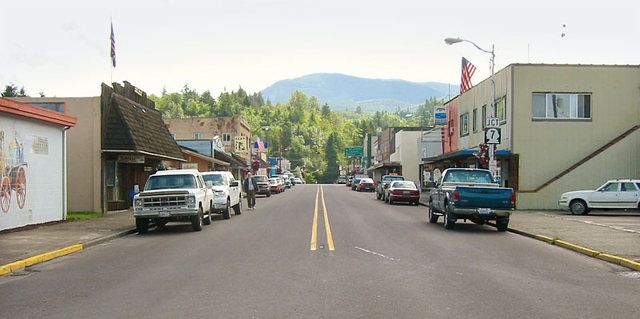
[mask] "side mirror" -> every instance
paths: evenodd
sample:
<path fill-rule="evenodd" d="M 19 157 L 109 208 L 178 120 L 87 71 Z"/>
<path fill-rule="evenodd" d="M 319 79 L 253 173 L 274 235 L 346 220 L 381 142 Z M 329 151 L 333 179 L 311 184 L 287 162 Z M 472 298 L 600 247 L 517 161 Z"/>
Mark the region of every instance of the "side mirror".
<path fill-rule="evenodd" d="M 139 194 L 140 192 L 139 185 L 134 185 L 133 188 L 134 194 Z"/>
<path fill-rule="evenodd" d="M 206 184 L 206 188 L 211 189 L 213 188 L 213 182 L 211 181 L 206 181 L 205 184 Z"/>
<path fill-rule="evenodd" d="M 237 181 L 232 181 L 230 185 L 232 187 L 237 187 L 239 186 L 239 182 Z"/>

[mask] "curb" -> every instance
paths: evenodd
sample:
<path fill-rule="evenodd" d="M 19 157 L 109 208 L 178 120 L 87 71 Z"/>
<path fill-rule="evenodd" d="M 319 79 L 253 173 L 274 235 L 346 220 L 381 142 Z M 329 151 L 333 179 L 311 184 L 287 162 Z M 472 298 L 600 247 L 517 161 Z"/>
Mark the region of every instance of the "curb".
<path fill-rule="evenodd" d="M 99 244 L 131 234 L 136 232 L 136 229 L 134 228 L 92 240 L 82 244 L 76 244 L 41 254 L 40 254 L 0 266 L 0 278 L 11 273 L 33 265 L 45 262 L 53 259 L 71 254 L 85 249 Z"/>
<path fill-rule="evenodd" d="M 508 228 L 508 231 L 520 235 L 541 241 L 580 253 L 590 257 L 596 258 L 604 261 L 628 268 L 636 271 L 640 271 L 640 263 L 629 259 L 610 254 L 608 254 L 572 243 L 562 240 L 554 239 L 546 236 L 534 234 L 512 228 Z M 489 222 L 487 224 L 495 227 L 494 223 Z"/>

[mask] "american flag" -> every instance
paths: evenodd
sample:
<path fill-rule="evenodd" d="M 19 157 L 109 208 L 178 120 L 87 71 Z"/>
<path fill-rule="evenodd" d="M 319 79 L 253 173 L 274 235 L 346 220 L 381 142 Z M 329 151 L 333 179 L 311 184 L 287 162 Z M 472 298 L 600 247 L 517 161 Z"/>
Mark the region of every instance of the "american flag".
<path fill-rule="evenodd" d="M 115 42 L 115 38 L 114 36 L 113 25 L 111 21 L 111 35 L 110 33 L 111 48 L 110 57 L 111 55 L 112 64 L 115 69 L 116 66 L 116 61 Z"/>
<path fill-rule="evenodd" d="M 262 153 L 266 150 L 265 149 L 264 141 L 262 141 L 259 136 L 256 141 L 256 146 L 258 150 L 258 152 Z"/>
<path fill-rule="evenodd" d="M 473 75 L 476 69 L 476 67 L 472 64 L 465 58 L 463 56 L 462 61 L 462 70 L 461 79 L 460 94 L 464 93 L 472 88 L 473 86 L 471 82 L 471 78 Z"/>

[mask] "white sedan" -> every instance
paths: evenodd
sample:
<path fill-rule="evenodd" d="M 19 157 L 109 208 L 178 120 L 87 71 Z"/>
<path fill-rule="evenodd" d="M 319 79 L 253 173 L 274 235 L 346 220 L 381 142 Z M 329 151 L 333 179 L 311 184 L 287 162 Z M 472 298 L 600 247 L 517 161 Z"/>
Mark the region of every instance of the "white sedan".
<path fill-rule="evenodd" d="M 611 180 L 595 190 L 573 191 L 562 194 L 559 203 L 560 208 L 570 210 L 573 215 L 582 215 L 586 214 L 592 209 L 635 209 L 639 208 L 640 192 L 640 180 L 619 179 L 621 180 Z"/>

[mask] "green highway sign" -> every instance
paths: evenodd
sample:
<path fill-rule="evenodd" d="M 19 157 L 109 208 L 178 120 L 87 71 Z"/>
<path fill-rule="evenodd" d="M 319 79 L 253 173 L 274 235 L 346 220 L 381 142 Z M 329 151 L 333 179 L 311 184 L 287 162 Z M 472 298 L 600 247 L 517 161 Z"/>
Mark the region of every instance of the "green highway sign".
<path fill-rule="evenodd" d="M 344 152 L 345 156 L 350 157 L 362 157 L 363 155 L 363 147 L 346 147 L 345 149 L 344 147 Z"/>

